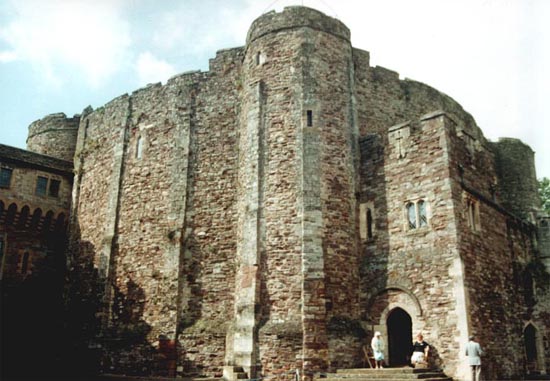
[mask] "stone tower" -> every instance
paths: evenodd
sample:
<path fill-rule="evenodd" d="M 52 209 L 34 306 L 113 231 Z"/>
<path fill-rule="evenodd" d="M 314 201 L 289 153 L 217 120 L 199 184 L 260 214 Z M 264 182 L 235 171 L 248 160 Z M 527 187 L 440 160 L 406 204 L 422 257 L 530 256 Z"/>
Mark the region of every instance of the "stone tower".
<path fill-rule="evenodd" d="M 249 30 L 242 71 L 241 113 L 239 121 L 239 174 L 238 205 L 239 217 L 233 351 L 233 359 L 227 363 L 241 366 L 254 377 L 256 368 L 261 365 L 259 355 L 269 348 L 279 353 L 279 360 L 296 364 L 296 368 L 311 371 L 325 369 L 328 365 L 327 316 L 358 317 L 358 286 L 355 201 L 357 164 L 357 128 L 354 114 L 352 49 L 349 39 L 349 30 L 339 21 L 314 10 L 301 7 L 291 7 L 280 13 L 271 12 L 257 19 Z M 288 351 L 288 347 L 300 348 L 298 352 Z M 264 368 L 273 366 L 264 360 Z"/>
<path fill-rule="evenodd" d="M 68 119 L 64 113 L 56 113 L 45 117 L 32 123 L 29 127 L 29 131 L 27 141 L 27 149 L 34 152 L 58 158 L 64 160 L 72 162 L 75 152 L 80 116 L 76 115 Z"/>
<path fill-rule="evenodd" d="M 534 153 L 532 149 L 518 139 L 510 138 L 500 138 L 498 142 L 492 144 L 496 154 L 497 172 L 499 179 L 500 191 L 503 204 L 513 213 L 534 223 L 537 213 L 541 207 L 534 162 Z"/>
<path fill-rule="evenodd" d="M 508 378 L 521 373 L 522 353 L 509 351 L 526 326 L 533 370 L 545 371 L 548 304 L 523 280 L 538 249 L 548 246 L 548 224 L 537 249 L 536 228 L 529 216 L 538 208 L 532 151 L 519 141 L 488 142 L 472 116 L 450 97 L 424 84 L 399 77 L 397 72 L 370 65 L 370 53 L 350 46 L 350 31 L 339 21 L 310 8 L 292 7 L 262 15 L 251 25 L 245 46 L 218 51 L 206 72 L 188 72 L 118 97 L 94 110 L 88 108 L 77 118 L 54 114 L 30 125 L 29 149 L 71 160 L 74 153 L 75 175 L 70 212 L 68 298 L 70 309 L 68 335 L 80 338 L 71 352 L 76 368 L 92 367 L 82 359 L 97 358 L 100 372 L 170 376 L 208 376 L 228 379 L 270 377 L 280 380 L 309 379 L 316 373 L 365 365 L 362 348 L 377 329 L 387 337 L 386 355 L 389 366 L 406 366 L 413 332 L 421 331 L 432 347 L 432 365 L 459 379 L 469 372 L 461 351 L 470 333 L 477 333 L 492 357 L 484 360 L 490 376 Z M 79 123 L 76 150 L 74 131 Z"/>

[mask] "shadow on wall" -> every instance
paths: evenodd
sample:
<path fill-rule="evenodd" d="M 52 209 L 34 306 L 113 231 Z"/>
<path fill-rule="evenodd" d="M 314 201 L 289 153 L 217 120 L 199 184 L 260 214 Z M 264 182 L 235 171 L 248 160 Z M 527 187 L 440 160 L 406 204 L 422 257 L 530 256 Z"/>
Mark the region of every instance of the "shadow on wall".
<path fill-rule="evenodd" d="M 109 274 L 102 276 L 97 266 L 99 254 L 90 242 L 80 240 L 80 233 L 74 232 L 70 244 L 70 249 L 72 266 L 69 272 L 67 295 L 67 303 L 66 368 L 65 375 L 89 376 L 101 373 L 107 373 L 131 375 L 150 375 L 173 376 L 175 369 L 175 358 L 176 348 L 166 344 L 166 340 L 159 338 L 159 345 L 154 345 L 149 335 L 152 328 L 143 318 L 144 308 L 147 296 L 142 288 L 129 277 L 122 288 L 114 282 L 116 270 L 112 259 Z M 116 258 L 117 250 L 115 245 L 111 258 Z"/>
<path fill-rule="evenodd" d="M 18 213 L 7 219 L 4 213 L 0 213 L 2 222 L 0 229 L 0 235 L 6 234 L 7 238 L 1 291 L 1 334 L 1 348 L 0 371 L 2 379 L 15 376 L 20 378 L 52 374 L 63 365 L 64 342 L 63 338 L 64 326 L 64 317 L 63 290 L 65 271 L 65 258 L 66 238 L 63 225 L 50 226 L 50 221 L 43 220 L 40 224 L 30 223 L 29 213 Z"/>

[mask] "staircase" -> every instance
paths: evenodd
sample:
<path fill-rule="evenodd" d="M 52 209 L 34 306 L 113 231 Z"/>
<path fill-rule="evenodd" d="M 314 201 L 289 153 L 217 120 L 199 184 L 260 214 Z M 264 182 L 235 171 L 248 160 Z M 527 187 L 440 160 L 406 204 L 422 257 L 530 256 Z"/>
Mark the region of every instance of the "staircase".
<path fill-rule="evenodd" d="M 446 376 L 443 372 L 435 370 L 429 369 L 397 368 L 369 369 L 367 368 L 362 368 L 358 369 L 338 369 L 336 373 L 329 373 L 325 375 L 315 377 L 314 380 L 341 381 L 412 381 L 416 380 L 427 381 L 452 381 L 452 378 Z"/>

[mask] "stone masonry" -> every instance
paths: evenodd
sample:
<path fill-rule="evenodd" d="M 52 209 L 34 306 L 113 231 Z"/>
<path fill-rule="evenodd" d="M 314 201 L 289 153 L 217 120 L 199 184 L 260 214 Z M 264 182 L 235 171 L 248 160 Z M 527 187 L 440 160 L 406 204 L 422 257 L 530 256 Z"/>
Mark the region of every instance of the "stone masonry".
<path fill-rule="evenodd" d="M 547 283 L 550 257 L 548 218 L 541 214 L 532 150 L 514 138 L 488 142 L 472 117 L 453 99 L 422 83 L 400 79 L 396 72 L 369 64 L 369 53 L 351 46 L 349 29 L 339 21 L 307 7 L 290 7 L 279 13 L 266 13 L 252 23 L 244 47 L 219 51 L 206 72 L 189 72 L 119 97 L 95 110 L 88 108 L 72 119 L 56 113 L 29 126 L 28 149 L 75 162 L 69 223 L 66 296 L 68 333 L 73 336 L 73 363 L 88 359 L 87 369 L 130 375 L 237 377 L 294 380 L 296 372 L 306 381 L 323 372 L 363 366 L 363 347 L 377 330 L 387 339 L 386 362 L 391 366 L 407 365 L 412 335 L 421 331 L 432 346 L 431 364 L 458 380 L 466 379 L 469 371 L 463 353 L 469 335 L 476 333 L 487 353 L 483 369 L 489 379 L 515 377 L 530 372 L 546 373 L 550 368 L 550 293 Z M 521 339 L 525 350 L 511 351 Z"/>

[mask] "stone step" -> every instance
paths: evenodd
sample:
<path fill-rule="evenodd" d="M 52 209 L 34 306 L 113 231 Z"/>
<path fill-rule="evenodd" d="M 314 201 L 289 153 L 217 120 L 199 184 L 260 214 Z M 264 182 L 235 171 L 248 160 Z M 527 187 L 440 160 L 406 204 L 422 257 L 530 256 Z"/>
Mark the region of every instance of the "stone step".
<path fill-rule="evenodd" d="M 323 374 L 322 377 L 316 377 L 315 380 L 344 381 L 411 381 L 415 380 L 424 381 L 452 381 L 452 379 L 448 377 L 441 371 L 433 369 L 397 368 L 385 368 L 381 369 L 361 368 L 354 369 L 339 369 L 334 373 Z"/>
<path fill-rule="evenodd" d="M 373 376 L 365 375 L 357 375 L 353 376 L 345 377 L 337 376 L 333 376 L 325 378 L 317 378 L 314 380 L 319 380 L 342 381 L 410 381 L 410 378 L 378 378 Z M 436 377 L 426 378 L 422 381 L 452 381 L 452 378 L 443 376 L 445 377 Z"/>
<path fill-rule="evenodd" d="M 398 372 L 392 373 L 394 372 L 348 372 L 344 370 L 339 370 L 335 375 L 340 377 L 361 376 L 366 376 L 379 378 L 386 379 L 394 379 L 396 378 L 410 380 L 423 380 L 429 378 L 446 377 L 443 373 L 434 371 L 430 372 L 414 373 Z"/>
<path fill-rule="evenodd" d="M 331 374 L 335 377 L 361 377 L 368 376 L 369 378 L 386 379 L 393 379 L 418 380 L 423 380 L 431 378 L 446 377 L 443 373 L 439 372 L 413 373 L 373 373 L 365 372 L 364 373 L 358 372 L 354 372 L 350 373 L 346 372 L 338 372 Z"/>
<path fill-rule="evenodd" d="M 438 372 L 438 370 L 426 368 L 420 368 L 403 367 L 399 368 L 383 368 L 381 369 L 363 368 L 337 369 L 337 373 L 366 373 L 370 374 L 374 373 L 387 374 L 418 374 L 434 372 Z"/>

